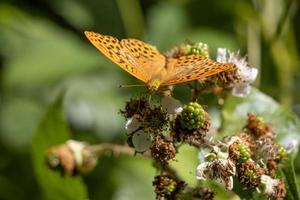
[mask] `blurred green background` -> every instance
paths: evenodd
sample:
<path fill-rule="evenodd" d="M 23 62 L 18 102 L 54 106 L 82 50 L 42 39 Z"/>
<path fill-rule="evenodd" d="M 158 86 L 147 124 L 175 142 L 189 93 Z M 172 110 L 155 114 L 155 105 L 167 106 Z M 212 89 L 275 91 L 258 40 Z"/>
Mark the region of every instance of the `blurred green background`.
<path fill-rule="evenodd" d="M 1 0 L 0 5 L 0 128 L 0 199 L 42 199 L 42 194 L 31 163 L 30 149 L 32 134 L 48 106 L 60 92 L 65 91 L 64 110 L 73 133 L 72 137 L 94 143 L 110 142 L 123 144 L 125 140 L 124 121 L 118 112 L 129 98 L 139 95 L 142 91 L 135 88 L 120 89 L 117 85 L 139 83 L 99 53 L 88 41 L 83 34 L 83 30 L 90 30 L 120 38 L 138 38 L 155 45 L 159 50 L 164 51 L 185 41 L 206 42 L 210 47 L 213 58 L 218 47 L 224 47 L 234 50 L 238 50 L 247 55 L 250 64 L 260 69 L 260 75 L 255 83 L 257 87 L 277 100 L 286 108 L 300 115 L 300 66 L 299 59 L 300 37 L 300 25 L 299 0 L 230 0 L 224 1 L 214 0 L 208 1 L 186 0 L 84 0 Z M 102 157 L 95 171 L 83 177 L 90 199 L 154 199 L 151 183 L 155 172 L 150 161 L 140 158 L 122 157 L 118 158 Z M 190 155 L 198 155 L 195 151 L 186 148 Z M 300 172 L 300 164 L 295 168 Z M 193 177 L 192 171 L 186 175 Z M 197 166 L 195 161 L 191 167 Z M 191 182 L 195 181 L 192 177 Z"/>

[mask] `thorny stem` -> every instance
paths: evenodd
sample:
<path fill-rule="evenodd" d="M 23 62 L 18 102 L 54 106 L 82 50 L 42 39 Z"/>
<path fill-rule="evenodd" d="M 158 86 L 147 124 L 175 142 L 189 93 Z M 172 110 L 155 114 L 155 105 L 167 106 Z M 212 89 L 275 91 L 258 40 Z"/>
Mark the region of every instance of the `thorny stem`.
<path fill-rule="evenodd" d="M 98 156 L 104 155 L 106 154 L 110 154 L 114 156 L 125 155 L 127 155 L 134 156 L 136 153 L 134 149 L 128 146 L 122 145 L 113 144 L 107 143 L 102 143 L 104 144 L 100 144 L 88 146 L 87 145 L 86 149 Z M 149 157 L 149 154 L 143 154 L 145 157 Z"/>
<path fill-rule="evenodd" d="M 132 148 L 128 146 L 124 145 L 120 145 L 107 143 L 102 143 L 104 144 L 91 145 L 86 147 L 87 150 L 93 153 L 98 156 L 106 155 L 109 154 L 115 156 L 124 155 L 135 156 L 136 154 L 135 150 Z M 162 172 L 159 173 L 163 174 L 165 173 L 169 175 L 178 180 L 181 180 L 178 176 L 175 170 L 173 169 L 166 163 L 155 162 L 155 167 Z M 151 158 L 149 152 L 146 152 L 142 154 L 145 158 Z"/>
<path fill-rule="evenodd" d="M 172 177 L 177 180 L 181 180 L 174 169 L 171 168 L 170 165 L 169 165 L 166 163 L 155 162 L 155 166 L 154 164 L 155 168 L 158 168 L 156 169 L 160 170 L 160 174 L 162 175 L 166 174 Z"/>

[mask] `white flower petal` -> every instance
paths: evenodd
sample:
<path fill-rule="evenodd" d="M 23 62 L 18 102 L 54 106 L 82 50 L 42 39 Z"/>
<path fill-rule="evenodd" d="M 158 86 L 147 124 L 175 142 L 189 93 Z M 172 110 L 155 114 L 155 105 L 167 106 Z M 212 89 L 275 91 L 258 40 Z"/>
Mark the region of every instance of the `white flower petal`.
<path fill-rule="evenodd" d="M 229 173 L 233 175 L 237 174 L 236 173 L 236 169 L 235 165 L 231 160 L 227 159 L 217 159 L 219 160 L 215 160 L 215 162 L 219 162 L 219 163 L 221 167 L 220 171 L 221 170 L 222 171 L 226 170 L 228 174 Z"/>
<path fill-rule="evenodd" d="M 217 60 L 216 58 L 217 62 L 223 63 L 227 63 L 227 49 L 225 48 L 218 48 L 217 51 Z"/>
<path fill-rule="evenodd" d="M 139 121 L 139 116 L 137 115 L 132 115 L 134 116 L 127 120 L 127 121 L 125 125 L 125 128 L 128 134 L 130 134 L 137 130 L 140 126 L 141 128 L 142 122 Z"/>
<path fill-rule="evenodd" d="M 233 188 L 233 177 L 231 176 L 224 179 L 226 189 L 228 190 L 232 190 Z"/>
<path fill-rule="evenodd" d="M 258 74 L 258 70 L 255 68 L 246 67 L 245 69 L 244 67 L 244 69 L 240 71 L 240 75 L 245 82 L 249 83 L 253 83 L 255 80 Z"/>
<path fill-rule="evenodd" d="M 151 141 L 151 137 L 150 133 L 143 130 L 140 130 L 135 133 L 134 134 L 132 138 L 132 143 L 134 147 L 137 152 L 143 152 L 147 151 L 150 147 L 152 143 Z"/>
<path fill-rule="evenodd" d="M 178 100 L 177 100 L 170 96 L 164 96 L 161 101 L 161 105 L 163 109 L 167 111 L 168 114 L 174 114 L 182 112 L 183 108 L 181 102 Z"/>
<path fill-rule="evenodd" d="M 292 153 L 291 152 L 298 149 L 299 143 L 299 138 L 297 137 L 292 136 L 288 136 L 286 137 L 282 140 L 280 142 L 281 145 L 285 148 L 288 153 Z"/>
<path fill-rule="evenodd" d="M 83 142 L 81 142 L 73 140 L 68 140 L 66 143 L 69 148 L 70 148 L 74 155 L 76 165 L 79 166 L 81 166 L 83 161 L 83 157 L 82 150 L 84 149 L 85 145 L 85 143 Z"/>
<path fill-rule="evenodd" d="M 232 145 L 233 143 L 243 141 L 239 138 L 241 137 L 236 136 L 232 136 L 228 138 L 228 141 L 226 141 L 226 146 L 228 147 Z"/>
<path fill-rule="evenodd" d="M 278 179 L 274 179 L 269 176 L 265 175 L 262 175 L 261 178 L 261 182 L 263 185 L 264 186 L 263 191 L 264 194 L 271 195 L 275 193 L 275 188 L 280 182 L 280 180 Z"/>
<path fill-rule="evenodd" d="M 196 178 L 199 180 L 206 180 L 206 175 L 208 168 L 209 162 L 203 162 L 205 163 L 201 163 L 200 166 L 199 164 L 196 170 Z"/>
<path fill-rule="evenodd" d="M 243 84 L 238 84 L 233 87 L 232 91 L 232 95 L 235 96 L 239 97 L 243 97 L 247 96 L 250 92 L 251 90 L 251 86 L 249 84 L 241 83 Z"/>
<path fill-rule="evenodd" d="M 235 84 L 233 86 L 232 95 L 240 97 L 244 97 L 249 94 L 251 89 L 250 84 L 254 82 L 257 76 L 258 72 L 259 71 L 255 68 L 249 67 L 246 58 L 241 58 L 239 54 L 239 52 L 231 52 L 228 50 L 223 48 L 219 48 L 218 51 L 217 57 L 217 61 L 223 63 L 234 63 L 237 68 L 238 76 L 242 79 Z"/>

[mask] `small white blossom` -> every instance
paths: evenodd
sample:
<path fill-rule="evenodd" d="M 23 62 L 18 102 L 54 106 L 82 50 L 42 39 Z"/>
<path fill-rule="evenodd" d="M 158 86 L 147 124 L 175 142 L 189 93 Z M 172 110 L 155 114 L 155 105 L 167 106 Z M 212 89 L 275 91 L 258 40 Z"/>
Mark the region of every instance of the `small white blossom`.
<path fill-rule="evenodd" d="M 140 130 L 135 133 L 134 134 L 132 138 L 132 143 L 134 147 L 134 149 L 138 152 L 143 152 L 147 151 L 150 147 L 152 143 L 151 140 L 151 135 L 148 131 Z"/>
<path fill-rule="evenodd" d="M 275 194 L 276 192 L 276 187 L 280 184 L 280 180 L 278 179 L 274 179 L 269 176 L 265 175 L 262 175 L 261 178 L 261 183 L 263 187 L 263 193 L 269 196 L 271 196 Z"/>
<path fill-rule="evenodd" d="M 164 96 L 161 101 L 161 105 L 163 109 L 167 111 L 168 114 L 176 114 L 182 112 L 183 108 L 181 102 L 178 100 L 177 100 L 170 96 Z"/>
<path fill-rule="evenodd" d="M 76 166 L 81 166 L 83 162 L 83 149 L 85 148 L 86 144 L 83 142 L 81 142 L 73 140 L 68 140 L 66 143 L 68 147 L 69 147 L 73 154 L 75 159 Z"/>
<path fill-rule="evenodd" d="M 201 163 L 200 166 L 199 164 L 196 170 L 196 178 L 200 180 L 206 180 L 207 176 L 206 178 L 206 174 L 208 170 L 209 162 L 203 162 L 205 163 Z"/>
<path fill-rule="evenodd" d="M 241 137 L 235 136 L 229 136 L 231 137 L 226 137 L 224 142 L 225 142 L 226 147 L 228 147 L 232 145 L 233 143 L 237 142 L 241 142 L 243 141 L 239 138 Z"/>
<path fill-rule="evenodd" d="M 130 134 L 134 132 L 140 127 L 141 127 L 142 123 L 139 119 L 139 115 L 134 114 L 136 115 L 134 115 L 126 121 L 125 128 L 128 134 Z"/>
<path fill-rule="evenodd" d="M 235 96 L 239 97 L 243 97 L 249 94 L 251 90 L 251 86 L 249 84 L 245 83 L 239 83 L 241 84 L 237 84 L 234 88 L 233 86 L 232 93 L 232 95 Z"/>
<path fill-rule="evenodd" d="M 290 137 L 286 137 L 280 142 L 282 146 L 286 149 L 287 153 L 290 153 L 295 150 L 297 151 L 299 144 L 299 138 L 298 138 L 291 136 Z"/>
<path fill-rule="evenodd" d="M 217 58 L 217 62 L 224 63 L 234 63 L 237 68 L 237 70 L 238 76 L 242 79 L 234 83 L 232 93 L 234 96 L 243 97 L 249 94 L 251 89 L 251 88 L 250 84 L 254 82 L 257 76 L 258 72 L 259 71 L 255 68 L 249 67 L 249 66 L 245 58 L 241 58 L 238 53 L 231 52 L 228 50 L 224 48 L 220 48 L 218 49 Z"/>
<path fill-rule="evenodd" d="M 231 160 L 227 159 L 219 159 L 217 158 L 212 161 L 208 162 L 201 163 L 197 168 L 196 171 L 196 178 L 200 180 L 205 180 L 208 178 L 216 180 L 222 181 L 225 183 L 226 189 L 231 190 L 233 186 L 233 182 L 232 175 L 233 177 L 236 173 L 236 168 L 234 164 Z"/>
<path fill-rule="evenodd" d="M 218 48 L 217 51 L 217 62 L 223 63 L 227 63 L 228 62 L 227 55 L 227 49 L 225 48 Z"/>

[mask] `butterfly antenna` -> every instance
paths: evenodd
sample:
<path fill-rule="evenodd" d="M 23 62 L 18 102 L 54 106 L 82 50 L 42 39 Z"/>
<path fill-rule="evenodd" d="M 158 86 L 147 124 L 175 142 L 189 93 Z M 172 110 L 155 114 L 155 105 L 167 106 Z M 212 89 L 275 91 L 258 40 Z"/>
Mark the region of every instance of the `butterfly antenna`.
<path fill-rule="evenodd" d="M 119 85 L 119 88 L 123 88 L 136 87 L 144 87 L 146 86 L 141 84 L 139 85 Z"/>

